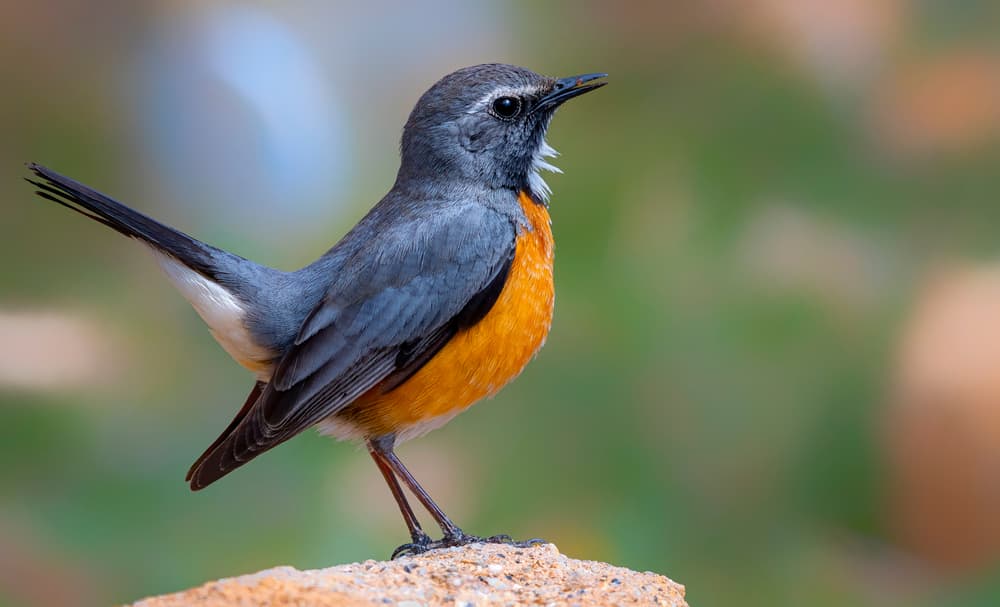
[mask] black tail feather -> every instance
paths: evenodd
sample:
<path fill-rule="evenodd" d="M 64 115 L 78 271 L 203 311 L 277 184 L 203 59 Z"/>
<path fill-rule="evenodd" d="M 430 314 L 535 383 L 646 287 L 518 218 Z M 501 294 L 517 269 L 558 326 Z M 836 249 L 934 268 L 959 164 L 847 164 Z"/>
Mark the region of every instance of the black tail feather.
<path fill-rule="evenodd" d="M 229 425 L 190 467 L 185 478 L 191 485 L 192 490 L 197 490 L 203 488 L 224 474 L 220 474 L 210 480 L 201 478 L 194 479 L 195 474 L 200 472 L 205 462 L 218 448 L 221 444 L 227 440 L 240 423 L 246 416 L 261 394 L 266 384 L 258 381 L 248 396 L 243 406 Z M 206 475 L 198 475 L 201 477 Z"/>
<path fill-rule="evenodd" d="M 215 278 L 216 272 L 212 257 L 216 249 L 157 221 L 88 187 L 38 164 L 30 163 L 26 166 L 41 180 L 25 179 L 37 188 L 36 194 L 42 198 L 55 202 L 117 231 L 126 236 L 139 239 L 180 261 L 206 277 Z"/>

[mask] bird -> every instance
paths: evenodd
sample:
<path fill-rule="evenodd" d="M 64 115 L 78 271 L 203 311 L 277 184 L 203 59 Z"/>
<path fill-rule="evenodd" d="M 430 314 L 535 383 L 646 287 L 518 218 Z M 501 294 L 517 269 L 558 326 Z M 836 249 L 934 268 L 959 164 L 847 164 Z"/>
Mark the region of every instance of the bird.
<path fill-rule="evenodd" d="M 409 531 L 410 541 L 397 548 L 391 557 L 484 541 L 521 544 L 502 534 L 485 538 L 465 533 L 432 499 L 394 452 L 397 445 L 441 426 L 476 402 L 493 395 L 517 376 L 542 346 L 550 330 L 554 306 L 553 241 L 549 211 L 550 188 L 539 173 L 559 170 L 548 161 L 557 154 L 545 139 L 553 114 L 564 102 L 608 84 L 604 72 L 554 79 L 514 65 L 491 63 L 462 68 L 441 78 L 418 99 L 402 130 L 399 169 L 392 188 L 352 229 L 314 262 L 293 272 L 261 265 L 193 238 L 74 180 L 36 163 L 27 164 L 36 195 L 67 207 L 147 246 L 179 293 L 191 303 L 223 350 L 255 376 L 254 386 L 230 424 L 193 464 L 185 477 L 192 490 L 201 490 L 258 456 L 311 427 L 337 439 L 363 442 L 388 486 Z M 422 527 L 404 493 L 405 484 L 442 530 L 442 538 L 434 540 Z"/>

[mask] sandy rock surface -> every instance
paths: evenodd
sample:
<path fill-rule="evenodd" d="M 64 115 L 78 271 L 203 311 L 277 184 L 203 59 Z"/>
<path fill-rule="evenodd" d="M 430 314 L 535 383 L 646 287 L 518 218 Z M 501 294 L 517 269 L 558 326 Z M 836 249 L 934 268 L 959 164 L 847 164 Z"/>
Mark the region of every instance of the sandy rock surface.
<path fill-rule="evenodd" d="M 447 549 L 388 562 L 372 561 L 337 566 L 322 570 L 300 571 L 290 567 L 279 567 L 240 577 L 219 580 L 188 591 L 146 599 L 135 603 L 135 607 L 309 606 L 314 607 L 393 605 L 397 607 L 507 605 L 656 605 L 685 606 L 684 587 L 659 574 L 638 572 L 597 562 L 572 559 L 560 554 L 554 545 L 548 544 L 526 548 L 478 544 L 459 548 Z"/>

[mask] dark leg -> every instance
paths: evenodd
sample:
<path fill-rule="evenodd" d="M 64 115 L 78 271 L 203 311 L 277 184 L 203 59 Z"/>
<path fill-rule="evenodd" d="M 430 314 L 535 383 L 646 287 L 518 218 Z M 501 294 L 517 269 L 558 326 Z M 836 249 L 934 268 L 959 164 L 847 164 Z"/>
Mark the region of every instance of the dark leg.
<path fill-rule="evenodd" d="M 393 471 L 407 486 L 431 515 L 440 527 L 446 539 L 456 539 L 464 536 L 462 530 L 456 525 L 451 520 L 432 499 L 398 458 L 391 447 L 382 454 Z"/>
<path fill-rule="evenodd" d="M 389 465 L 382 453 L 370 441 L 366 441 L 371 456 L 385 479 L 398 506 L 411 535 L 412 542 L 418 545 L 429 544 L 431 540 L 423 530 Z"/>
<path fill-rule="evenodd" d="M 449 518 L 433 500 L 393 452 L 395 436 L 388 436 L 375 439 L 370 439 L 367 443 L 372 456 L 379 466 L 400 506 L 414 541 L 399 547 L 394 551 L 392 557 L 408 554 L 418 554 L 437 548 L 460 546 L 478 542 L 501 543 L 523 547 L 543 543 L 541 539 L 534 539 L 523 542 L 514 542 L 507 534 L 483 538 L 466 534 L 456 525 Z M 442 530 L 444 537 L 437 541 L 430 541 L 421 529 L 403 495 L 396 477 L 402 480 L 436 521 Z M 414 528 L 419 532 L 420 536 L 414 534 Z"/>

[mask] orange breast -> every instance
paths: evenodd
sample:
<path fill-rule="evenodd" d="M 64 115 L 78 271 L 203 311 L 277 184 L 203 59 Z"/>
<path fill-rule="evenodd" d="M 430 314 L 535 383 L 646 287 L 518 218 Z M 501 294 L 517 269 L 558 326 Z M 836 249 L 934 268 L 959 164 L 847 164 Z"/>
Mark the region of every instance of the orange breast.
<path fill-rule="evenodd" d="M 553 241 L 547 209 L 522 192 L 518 199 L 532 227 L 517 236 L 516 251 L 506 282 L 494 306 L 480 322 L 459 332 L 423 367 L 403 384 L 388 393 L 380 394 L 377 387 L 364 395 L 330 421 L 350 424 L 354 428 L 344 434 L 358 434 L 367 437 L 396 433 L 402 441 L 439 426 L 480 399 L 492 395 L 518 375 L 544 342 L 550 328 L 554 301 L 553 274 Z M 342 434 L 331 427 L 331 433 Z"/>

